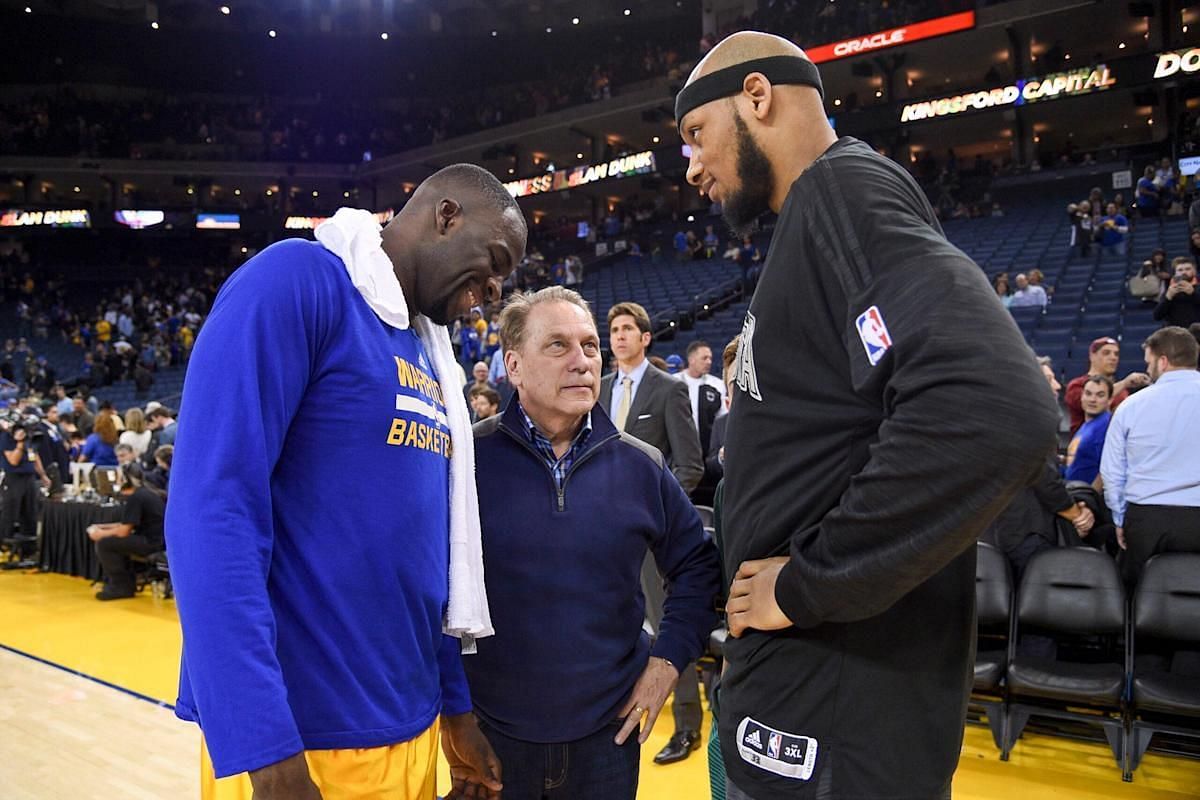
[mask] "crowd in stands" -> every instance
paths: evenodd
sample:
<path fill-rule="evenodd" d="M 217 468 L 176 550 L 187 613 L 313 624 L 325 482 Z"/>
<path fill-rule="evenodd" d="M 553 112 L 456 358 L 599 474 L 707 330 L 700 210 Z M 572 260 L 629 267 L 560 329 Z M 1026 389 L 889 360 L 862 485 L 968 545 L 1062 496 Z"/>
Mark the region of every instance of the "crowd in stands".
<path fill-rule="evenodd" d="M 582 54 L 572 62 L 546 70 L 541 79 L 511 84 L 478 87 L 468 92 L 427 94 L 417 90 L 394 97 L 358 102 L 318 95 L 308 98 L 264 97 L 250 103 L 240 98 L 209 98 L 148 93 L 134 101 L 83 97 L 67 86 L 33 96 L 23 102 L 0 107 L 0 155 L 326 162 L 357 162 L 436 143 L 451 138 L 611 97 L 621 87 L 662 76 L 679 75 L 683 47 L 667 41 L 619 44 L 601 55 Z"/>
<path fill-rule="evenodd" d="M 154 277 L 107 291 L 92 304 L 70 296 L 66 281 L 60 277 L 45 279 L 41 285 L 11 257 L 0 264 L 5 303 L 13 303 L 18 337 L 6 340 L 0 355 L 0 376 L 8 393 L 33 391 L 47 396 L 59 382 L 69 390 L 106 387 L 123 380 L 133 380 L 140 395 L 150 390 L 157 371 L 185 364 L 215 294 L 228 272 L 222 269 L 207 269 L 200 276 Z M 83 354 L 77 370 L 61 375 L 46 357 L 35 354 L 39 340 L 45 342 L 52 338 L 81 349 Z"/>

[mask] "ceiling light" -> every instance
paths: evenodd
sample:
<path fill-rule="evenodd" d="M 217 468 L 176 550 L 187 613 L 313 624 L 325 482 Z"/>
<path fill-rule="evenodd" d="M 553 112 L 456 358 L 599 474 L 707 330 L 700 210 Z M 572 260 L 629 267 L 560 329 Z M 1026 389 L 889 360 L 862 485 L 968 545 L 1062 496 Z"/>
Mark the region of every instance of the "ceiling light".
<path fill-rule="evenodd" d="M 1126 46 L 1124 42 L 1122 42 L 1118 44 L 1118 49 L 1125 49 Z"/>
<path fill-rule="evenodd" d="M 343 193 L 343 197 L 345 198 L 349 198 L 350 196 L 350 192 L 348 191 L 344 191 Z"/>
<path fill-rule="evenodd" d="M 151 28 L 155 30 L 158 30 L 160 26 L 158 22 L 154 20 L 151 24 Z"/>
<path fill-rule="evenodd" d="M 241 193 L 240 189 L 235 189 L 234 192 L 235 196 L 239 196 L 242 194 Z"/>
<path fill-rule="evenodd" d="M 1153 125 L 1153 120 L 1152 118 L 1148 118 L 1147 120 L 1147 124 L 1149 125 Z"/>
<path fill-rule="evenodd" d="M 547 34 L 552 32 L 552 27 L 548 26 L 547 26 L 545 30 Z"/>
<path fill-rule="evenodd" d="M 1068 53 L 1064 55 L 1064 59 L 1069 61 L 1071 59 L 1071 55 Z"/>
<path fill-rule="evenodd" d="M 388 32 L 384 32 L 380 34 L 380 38 L 385 41 L 388 40 L 389 36 Z"/>
<path fill-rule="evenodd" d="M 498 32 L 495 30 L 491 31 L 491 37 L 496 37 L 498 36 Z"/>
<path fill-rule="evenodd" d="M 81 190 L 82 189 L 78 186 L 74 186 L 73 189 L 75 193 L 79 193 Z"/>
<path fill-rule="evenodd" d="M 224 15 L 230 15 L 231 11 L 230 7 L 226 5 L 222 5 L 219 10 Z"/>
<path fill-rule="evenodd" d="M 834 105 L 836 106 L 840 106 L 842 102 L 840 98 L 836 98 L 834 101 Z"/>
<path fill-rule="evenodd" d="M 660 142 L 660 138 L 659 136 L 655 136 L 653 137 L 652 138 L 652 143 L 656 144 Z"/>
<path fill-rule="evenodd" d="M 247 254 L 248 252 L 248 248 L 244 246 L 240 248 L 240 252 L 243 254 Z"/>
<path fill-rule="evenodd" d="M 577 155 L 577 159 L 581 159 L 584 157 L 582 152 L 575 154 Z"/>
<path fill-rule="evenodd" d="M 690 223 L 694 222 L 694 218 L 695 219 L 693 215 L 689 215 L 686 220 Z"/>
<path fill-rule="evenodd" d="M 511 175 L 515 173 L 515 169 L 513 168 L 509 168 L 507 173 Z"/>
<path fill-rule="evenodd" d="M 28 6 L 27 5 L 24 9 L 25 13 L 30 14 L 32 13 L 32 8 Z M 1184 28 L 1184 32 L 1186 32 L 1186 25 Z"/>
<path fill-rule="evenodd" d="M 268 196 L 272 196 L 273 194 L 273 190 L 269 189 L 267 189 L 265 193 L 267 197 Z"/>
<path fill-rule="evenodd" d="M 276 38 L 277 34 L 275 30 L 271 28 L 268 32 L 268 36 L 271 38 Z"/>
<path fill-rule="evenodd" d="M 319 194 L 317 190 L 315 190 L 312 192 L 312 196 L 315 198 L 319 196 Z"/>
<path fill-rule="evenodd" d="M 877 98 L 881 98 L 883 94 L 881 90 L 877 90 L 875 94 L 876 99 Z"/>
<path fill-rule="evenodd" d="M 623 14 L 624 12 L 624 16 L 630 16 L 631 14 L 631 10 L 627 8 L 625 8 Z"/>
<path fill-rule="evenodd" d="M 576 25 L 580 24 L 580 20 L 578 17 L 574 17 L 573 19 L 572 17 L 572 25 Z"/>

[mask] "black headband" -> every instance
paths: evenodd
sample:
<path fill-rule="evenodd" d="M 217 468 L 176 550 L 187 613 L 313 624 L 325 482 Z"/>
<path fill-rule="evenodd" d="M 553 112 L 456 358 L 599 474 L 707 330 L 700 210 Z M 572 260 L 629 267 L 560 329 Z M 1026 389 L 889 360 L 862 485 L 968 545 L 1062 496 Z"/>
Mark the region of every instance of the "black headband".
<path fill-rule="evenodd" d="M 718 99 L 740 93 L 743 89 L 745 77 L 754 72 L 760 72 L 773 84 L 803 84 L 814 88 L 824 97 L 821 79 L 816 66 L 809 60 L 796 56 L 772 56 L 748 61 L 718 70 L 697 79 L 680 91 L 675 101 L 675 119 L 678 126 L 686 114 L 698 107 Z"/>

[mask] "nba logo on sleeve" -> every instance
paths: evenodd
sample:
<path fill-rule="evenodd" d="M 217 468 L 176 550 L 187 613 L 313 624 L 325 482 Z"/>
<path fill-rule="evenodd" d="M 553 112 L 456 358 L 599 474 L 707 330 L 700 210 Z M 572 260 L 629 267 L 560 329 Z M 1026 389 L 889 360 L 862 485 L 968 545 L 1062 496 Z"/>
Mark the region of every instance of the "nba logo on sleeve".
<path fill-rule="evenodd" d="M 872 366 L 877 365 L 884 355 L 892 346 L 892 339 L 878 307 L 873 305 L 857 317 L 856 326 L 867 355 L 869 361 Z"/>

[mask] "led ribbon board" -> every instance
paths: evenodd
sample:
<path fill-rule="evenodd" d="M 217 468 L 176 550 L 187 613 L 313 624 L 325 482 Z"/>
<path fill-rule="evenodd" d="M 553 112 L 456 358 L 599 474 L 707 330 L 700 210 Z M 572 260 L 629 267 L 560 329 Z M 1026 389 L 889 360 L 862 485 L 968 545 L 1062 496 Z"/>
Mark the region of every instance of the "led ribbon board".
<path fill-rule="evenodd" d="M 1170 52 L 1166 52 L 1158 55 L 1155 71 L 1152 77 L 1156 80 L 1167 78 L 1180 73 L 1189 74 L 1200 71 L 1200 48 L 1189 48 Z"/>
<path fill-rule="evenodd" d="M 1107 89 L 1117 83 L 1108 66 L 1102 64 L 1043 76 L 1023 79 L 1011 85 L 908 104 L 902 110 L 900 122 L 904 123 L 954 115 L 973 110 L 1023 105 L 1068 96 L 1077 96 Z"/>
<path fill-rule="evenodd" d="M 813 63 L 822 63 L 944 35 L 970 29 L 975 26 L 975 11 L 968 11 L 919 22 L 911 25 L 895 28 L 820 46 L 805 51 Z"/>
<path fill-rule="evenodd" d="M 598 164 L 576 167 L 569 170 L 555 170 L 536 177 L 507 182 L 503 185 L 515 199 L 541 193 L 554 192 L 574 188 L 604 180 L 651 173 L 656 170 L 656 161 L 653 151 L 645 151 Z"/>
<path fill-rule="evenodd" d="M 161 210 L 119 210 L 114 212 L 114 218 L 116 222 L 129 228 L 138 230 L 162 224 L 165 220 L 165 212 Z"/>
<path fill-rule="evenodd" d="M 8 209 L 0 213 L 0 227 L 48 227 L 91 228 L 90 211 L 83 209 L 59 210 L 30 210 Z"/>

